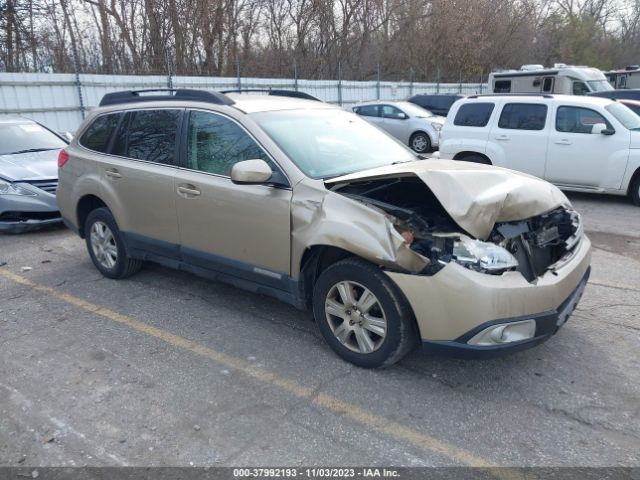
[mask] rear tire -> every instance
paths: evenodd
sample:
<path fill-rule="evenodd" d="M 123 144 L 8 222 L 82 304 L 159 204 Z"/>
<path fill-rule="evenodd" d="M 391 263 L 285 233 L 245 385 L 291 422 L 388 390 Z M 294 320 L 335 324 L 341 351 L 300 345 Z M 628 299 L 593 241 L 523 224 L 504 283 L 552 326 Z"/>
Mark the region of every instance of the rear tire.
<path fill-rule="evenodd" d="M 127 253 L 120 231 L 112 214 L 107 208 L 99 208 L 90 212 L 86 219 L 84 232 L 87 248 L 92 261 L 97 269 L 106 277 L 114 279 L 121 279 L 126 278 L 139 271 L 142 265 L 141 261 L 130 257 Z"/>
<path fill-rule="evenodd" d="M 460 160 L 468 162 L 476 163 L 480 164 L 491 165 L 491 162 L 486 158 L 480 155 L 476 154 L 471 154 L 463 157 L 458 160 Z"/>
<path fill-rule="evenodd" d="M 411 136 L 409 144 L 412 149 L 417 153 L 427 153 L 431 151 L 432 147 L 431 141 L 429 137 L 426 133 L 420 132 L 416 132 Z"/>
<path fill-rule="evenodd" d="M 349 362 L 364 368 L 374 368 L 390 366 L 400 360 L 418 344 L 417 328 L 412 310 L 404 296 L 395 284 L 375 265 L 354 257 L 350 257 L 332 265 L 322 272 L 314 287 L 313 298 L 314 317 L 325 340 L 340 357 Z"/>
<path fill-rule="evenodd" d="M 636 206 L 640 206 L 640 172 L 637 172 L 630 188 L 630 196 L 632 201 Z"/>

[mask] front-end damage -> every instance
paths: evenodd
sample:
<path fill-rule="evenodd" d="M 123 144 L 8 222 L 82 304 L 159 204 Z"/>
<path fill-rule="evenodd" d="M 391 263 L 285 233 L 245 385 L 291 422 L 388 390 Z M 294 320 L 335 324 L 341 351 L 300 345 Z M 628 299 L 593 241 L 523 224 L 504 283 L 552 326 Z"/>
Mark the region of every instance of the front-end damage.
<path fill-rule="evenodd" d="M 435 176 L 427 161 L 408 167 L 405 171 L 330 180 L 325 188 L 317 182 L 301 182 L 295 189 L 292 207 L 292 270 L 294 274 L 305 251 L 316 245 L 326 245 L 339 248 L 377 264 L 401 289 L 413 309 L 423 341 L 479 342 L 475 349 L 486 349 L 486 338 L 494 338 L 496 333 L 475 331 L 481 326 L 513 322 L 512 331 L 500 326 L 501 342 L 508 337 L 518 339 L 522 331 L 531 331 L 531 341 L 552 335 L 559 326 L 560 307 L 570 299 L 571 311 L 581 294 L 588 275 L 591 245 L 583 234 L 579 216 L 559 190 L 543 181 L 499 169 L 498 175 L 482 175 L 484 188 L 468 184 L 476 181 L 465 168 L 461 177 L 446 170 L 440 161 L 435 167 Z M 463 204 L 479 214 L 474 218 L 464 210 Z M 473 202 L 470 191 L 478 191 L 478 198 Z M 533 195 L 540 195 L 529 203 L 525 200 Z M 464 191 L 458 202 L 455 191 Z M 476 338 L 468 339 L 469 332 L 476 332 Z M 433 188 L 434 177 L 441 182 Z M 514 346 L 528 342 L 513 341 Z"/>

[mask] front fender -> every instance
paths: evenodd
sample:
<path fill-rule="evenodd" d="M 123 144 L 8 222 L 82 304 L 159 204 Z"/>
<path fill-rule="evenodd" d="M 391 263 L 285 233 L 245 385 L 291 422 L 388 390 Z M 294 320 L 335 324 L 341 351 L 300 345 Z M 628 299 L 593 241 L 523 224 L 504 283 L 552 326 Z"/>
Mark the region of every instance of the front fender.
<path fill-rule="evenodd" d="M 292 200 L 292 262 L 291 269 L 293 278 L 298 278 L 303 255 L 308 248 L 318 245 L 326 245 L 340 248 L 372 262 L 395 270 L 418 272 L 428 265 L 429 261 L 406 246 L 402 237 L 395 229 L 387 216 L 368 206 L 329 190 L 313 181 L 303 181 L 295 188 Z"/>

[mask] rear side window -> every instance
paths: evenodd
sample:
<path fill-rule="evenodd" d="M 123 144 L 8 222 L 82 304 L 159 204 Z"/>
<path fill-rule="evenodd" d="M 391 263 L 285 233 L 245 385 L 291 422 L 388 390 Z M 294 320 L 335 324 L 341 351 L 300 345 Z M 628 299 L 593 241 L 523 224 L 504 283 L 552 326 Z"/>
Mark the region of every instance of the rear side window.
<path fill-rule="evenodd" d="M 373 117 L 378 117 L 379 115 L 379 106 L 377 105 L 366 105 L 368 106 L 363 106 L 358 108 L 355 112 L 359 115 Z"/>
<path fill-rule="evenodd" d="M 234 164 L 244 160 L 261 159 L 271 163 L 270 159 L 251 137 L 239 126 L 231 120 L 223 116 L 206 112 L 195 111 L 190 113 L 187 146 L 187 156 L 188 168 L 217 175 L 230 176 L 231 170 Z"/>
<path fill-rule="evenodd" d="M 544 130 L 547 113 L 547 105 L 538 104 L 512 103 L 505 105 L 500 116 L 498 127 L 504 129 L 533 130 Z"/>
<path fill-rule="evenodd" d="M 122 122 L 112 148 L 112 153 L 120 156 L 170 165 L 178 165 L 176 142 L 178 126 L 182 110 L 145 110 L 128 112 Z"/>
<path fill-rule="evenodd" d="M 116 113 L 99 116 L 94 121 L 85 132 L 80 139 L 80 144 L 88 149 L 103 153 L 107 153 L 110 140 L 118 124 L 118 122 L 122 115 L 122 113 Z"/>
<path fill-rule="evenodd" d="M 468 103 L 461 106 L 458 111 L 454 120 L 454 125 L 459 126 L 482 127 L 487 125 L 494 108 L 494 103 Z"/>

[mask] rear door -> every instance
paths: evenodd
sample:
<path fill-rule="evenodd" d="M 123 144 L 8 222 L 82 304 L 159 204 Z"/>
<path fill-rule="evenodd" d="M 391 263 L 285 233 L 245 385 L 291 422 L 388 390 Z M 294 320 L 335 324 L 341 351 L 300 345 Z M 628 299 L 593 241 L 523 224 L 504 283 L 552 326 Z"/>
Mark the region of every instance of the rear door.
<path fill-rule="evenodd" d="M 383 127 L 383 120 L 380 113 L 380 105 L 364 105 L 359 107 L 354 111 L 361 116 L 369 122 L 381 128 Z"/>
<path fill-rule="evenodd" d="M 490 102 L 470 100 L 468 103 L 463 103 L 457 110 L 452 111 L 453 119 L 451 115 L 447 117 L 447 120 L 441 131 L 440 144 L 440 152 L 443 158 L 452 158 L 460 152 L 469 152 L 486 153 L 490 130 L 488 126 L 492 120 L 495 103 Z"/>
<path fill-rule="evenodd" d="M 176 201 L 180 233 L 182 258 L 189 263 L 236 277 L 284 289 L 290 273 L 290 213 L 291 189 L 266 185 L 235 185 L 230 178 L 231 167 L 237 162 L 253 159 L 264 159 L 275 170 L 279 168 L 250 134 L 234 120 L 224 115 L 208 111 L 193 110 L 189 112 L 183 137 L 183 150 L 186 160 L 186 169 L 181 169 L 176 176 L 173 195 Z"/>
<path fill-rule="evenodd" d="M 177 141 L 183 113 L 182 109 L 129 110 L 121 120 L 110 150 L 110 156 L 102 156 L 100 168 L 102 194 L 112 210 L 118 224 L 132 248 L 140 247 L 160 255 L 172 257 L 176 255 L 179 236 L 176 212 L 175 197 L 173 193 L 173 178 L 177 170 L 178 162 Z"/>
<path fill-rule="evenodd" d="M 504 162 L 503 166 L 520 171 L 542 178 L 544 174 L 547 144 L 547 137 L 549 133 L 547 117 L 549 112 L 546 104 L 537 103 L 508 102 L 504 104 L 498 122 L 494 126 L 490 134 L 490 142 L 503 153 Z"/>
<path fill-rule="evenodd" d="M 549 136 L 548 153 L 544 179 L 559 185 L 592 188 L 619 188 L 626 166 L 629 150 L 630 134 L 628 130 L 620 128 L 612 135 L 604 135 L 600 133 L 591 133 L 594 123 L 604 123 L 608 129 L 613 129 L 611 124 L 599 111 L 589 108 L 565 105 L 559 105 L 555 114 L 555 124 Z"/>

